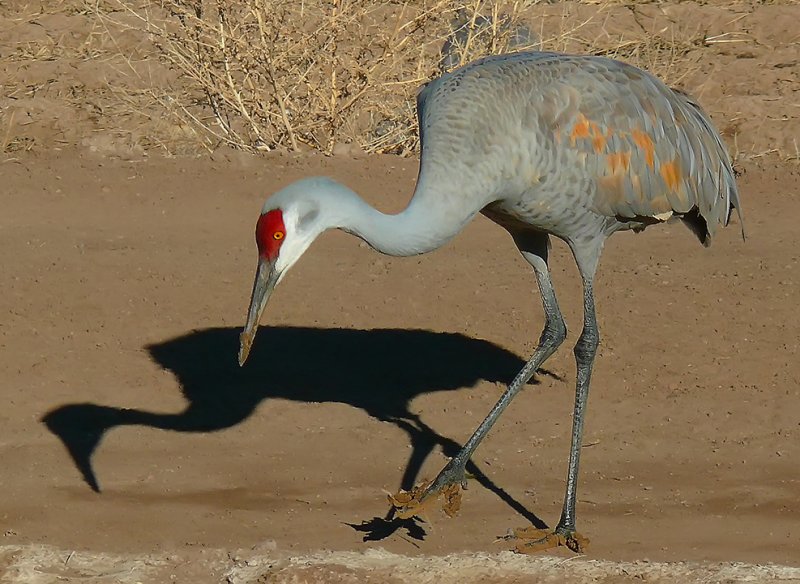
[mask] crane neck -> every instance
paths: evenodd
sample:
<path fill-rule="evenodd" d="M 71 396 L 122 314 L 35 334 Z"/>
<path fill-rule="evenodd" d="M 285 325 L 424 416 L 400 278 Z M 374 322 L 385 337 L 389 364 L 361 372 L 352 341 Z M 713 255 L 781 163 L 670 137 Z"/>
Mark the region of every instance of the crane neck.
<path fill-rule="evenodd" d="M 334 226 L 359 237 L 374 249 L 384 254 L 394 256 L 411 256 L 430 252 L 444 245 L 465 227 L 480 209 L 454 209 L 446 203 L 453 199 L 418 186 L 410 203 L 404 210 L 396 214 L 385 214 L 374 208 L 354 192 L 347 188 L 349 195 L 340 198 L 339 219 Z"/>

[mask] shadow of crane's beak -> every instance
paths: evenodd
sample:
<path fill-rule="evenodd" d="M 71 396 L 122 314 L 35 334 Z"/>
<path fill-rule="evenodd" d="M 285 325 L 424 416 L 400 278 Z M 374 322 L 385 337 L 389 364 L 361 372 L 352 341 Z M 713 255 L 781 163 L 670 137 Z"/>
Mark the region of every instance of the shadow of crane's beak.
<path fill-rule="evenodd" d="M 246 325 L 240 336 L 240 348 L 238 358 L 239 366 L 243 365 L 247 359 L 258 328 L 260 319 L 270 296 L 278 281 L 280 274 L 273 262 L 260 257 L 256 273 Z"/>

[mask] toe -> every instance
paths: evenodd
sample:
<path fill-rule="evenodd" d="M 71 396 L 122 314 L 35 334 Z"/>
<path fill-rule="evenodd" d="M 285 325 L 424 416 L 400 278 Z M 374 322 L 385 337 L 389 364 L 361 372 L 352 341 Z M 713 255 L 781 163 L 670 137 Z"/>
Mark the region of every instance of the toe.
<path fill-rule="evenodd" d="M 454 517 L 460 509 L 461 503 L 461 490 L 458 484 L 453 485 L 449 485 L 443 489 L 441 493 L 444 497 L 443 510 L 448 517 Z"/>
<path fill-rule="evenodd" d="M 549 532 L 542 538 L 535 540 L 520 540 L 515 545 L 515 551 L 519 553 L 530 554 L 554 548 L 564 544 L 562 542 L 563 537 L 555 533 Z"/>
<path fill-rule="evenodd" d="M 564 537 L 564 545 L 574 552 L 577 553 L 584 553 L 586 550 L 590 542 L 588 538 L 576 532 L 573 532 Z"/>
<path fill-rule="evenodd" d="M 540 529 L 532 526 L 521 528 L 513 528 L 513 537 L 517 539 L 538 540 L 546 537 L 553 532 L 546 529 Z"/>
<path fill-rule="evenodd" d="M 396 516 L 401 519 L 407 519 L 414 516 L 418 516 L 441 496 L 443 500 L 443 510 L 450 517 L 454 517 L 460 509 L 461 503 L 461 490 L 458 484 L 450 484 L 436 491 L 430 491 L 430 481 L 417 485 L 410 491 L 401 490 L 393 495 L 388 495 L 388 501 L 395 509 Z"/>

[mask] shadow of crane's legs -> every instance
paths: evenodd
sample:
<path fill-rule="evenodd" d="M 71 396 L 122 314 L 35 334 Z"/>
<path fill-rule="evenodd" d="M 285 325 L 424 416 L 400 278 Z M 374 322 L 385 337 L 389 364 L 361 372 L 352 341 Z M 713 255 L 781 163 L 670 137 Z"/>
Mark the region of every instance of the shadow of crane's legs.
<path fill-rule="evenodd" d="M 415 429 L 411 423 L 397 421 L 398 425 L 409 433 L 413 445 L 416 441 L 414 435 L 422 436 L 427 442 L 426 448 L 422 449 L 414 448 L 400 487 L 407 490 L 414 486 L 422 464 L 435 446 L 427 437 L 438 436 L 438 443 L 441 447 L 444 455 L 448 457 L 456 457 L 462 448 L 457 442 L 440 436 L 415 415 L 413 420 L 417 427 Z M 482 486 L 493 493 L 510 507 L 537 527 L 545 528 L 546 524 L 542 520 L 514 498 L 506 491 L 494 483 L 473 461 L 469 460 L 466 464 L 465 469 Z"/>
<path fill-rule="evenodd" d="M 400 484 L 401 489 L 410 490 L 416 482 L 424 462 L 438 444 L 444 444 L 447 440 L 433 432 L 430 428 L 422 423 L 418 416 L 410 414 L 407 419 L 395 419 L 391 421 L 409 435 L 411 454 L 406 465 Z M 423 427 L 429 432 L 424 432 Z"/>
<path fill-rule="evenodd" d="M 537 527 L 544 528 L 548 525 L 510 495 L 505 489 L 496 485 L 473 461 L 469 460 L 466 465 L 466 470 L 482 487 L 496 495 L 502 501 Z M 461 445 L 454 441 L 440 436 L 440 444 L 445 457 L 456 457 L 461 449 Z M 433 436 L 438 435 L 426 424 L 415 415 L 415 422 L 425 434 Z M 417 477 L 413 475 L 404 489 L 412 488 Z"/>
<path fill-rule="evenodd" d="M 412 488 L 416 482 L 423 463 L 437 446 L 441 447 L 443 455 L 454 458 L 462 448 L 457 442 L 441 436 L 414 414 L 410 414 L 402 419 L 393 418 L 389 419 L 409 435 L 412 451 L 401 481 L 401 488 L 407 490 Z M 383 518 L 377 517 L 359 524 L 347 524 L 358 531 L 365 532 L 364 541 L 375 541 L 384 539 L 404 528 L 410 538 L 422 540 L 426 531 L 413 519 L 401 519 L 395 516 L 395 509 L 391 508 Z M 481 486 L 494 494 L 516 512 L 525 518 L 538 528 L 543 529 L 547 528 L 547 524 L 506 491 L 497 485 L 472 461 L 467 461 L 465 469 Z"/>

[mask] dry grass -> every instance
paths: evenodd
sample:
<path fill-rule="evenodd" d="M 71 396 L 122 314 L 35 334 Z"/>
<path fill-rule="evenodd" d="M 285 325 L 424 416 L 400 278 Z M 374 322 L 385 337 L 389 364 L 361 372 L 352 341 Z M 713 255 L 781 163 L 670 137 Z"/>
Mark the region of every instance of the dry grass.
<path fill-rule="evenodd" d="M 692 92 L 709 109 L 729 143 L 746 158 L 775 148 L 782 159 L 797 159 L 797 148 L 779 124 L 795 124 L 798 77 L 790 28 L 776 36 L 759 24 L 770 7 L 752 0 L 734 10 L 716 2 L 634 2 L 627 0 L 358 0 L 16 0 L 0 3 L 0 35 L 6 38 L 0 63 L 0 129 L 4 151 L 11 152 L 73 144 L 122 155 L 137 155 L 156 150 L 166 154 L 191 154 L 225 145 L 250 151 L 273 150 L 363 151 L 411 154 L 418 148 L 414 102 L 418 86 L 442 72 L 482 55 L 526 48 L 608 55 L 648 69 L 672 85 Z M 755 76 L 748 82 L 747 64 L 755 59 L 776 61 L 781 85 L 771 86 L 770 77 Z M 773 47 L 782 56 L 768 57 Z"/>
<path fill-rule="evenodd" d="M 468 31 L 463 43 L 452 47 L 460 62 L 484 53 L 508 50 L 512 30 L 519 15 L 520 3 L 510 4 L 510 12 L 501 13 L 498 3 L 478 1 L 459 6 L 440 0 L 423 0 L 412 5 L 393 2 L 332 0 L 249 0 L 245 2 L 165 0 L 136 9 L 120 4 L 135 21 L 122 21 L 118 12 L 98 11 L 115 28 L 136 26 L 148 34 L 162 57 L 190 83 L 182 94 L 171 90 L 153 90 L 155 97 L 187 122 L 200 130 L 209 149 L 221 143 L 250 150 L 299 149 L 306 147 L 330 153 L 338 143 L 356 143 L 367 151 L 409 152 L 414 148 L 412 99 L 418 86 L 438 72 L 440 46 L 451 30 L 451 20 L 458 15 L 465 17 Z M 489 27 L 475 24 L 490 20 Z"/>
<path fill-rule="evenodd" d="M 331 0 L 149 0 L 136 7 L 120 0 L 93 7 L 110 31 L 138 30 L 147 33 L 162 59 L 182 77 L 181 89 L 150 87 L 150 96 L 191 129 L 209 151 L 223 144 L 251 151 L 283 149 L 295 151 L 312 148 L 330 154 L 340 145 L 354 145 L 367 152 L 412 153 L 418 145 L 413 97 L 421 84 L 443 71 L 484 55 L 530 48 L 604 54 L 643 66 L 675 84 L 695 70 L 696 58 L 691 54 L 705 38 L 700 30 L 691 34 L 668 27 L 653 31 L 635 23 L 627 32 L 610 32 L 605 19 L 610 1 L 555 5 L 536 0 L 503 2 L 485 0 L 453 1 Z M 636 7 L 629 9 L 636 23 Z"/>

